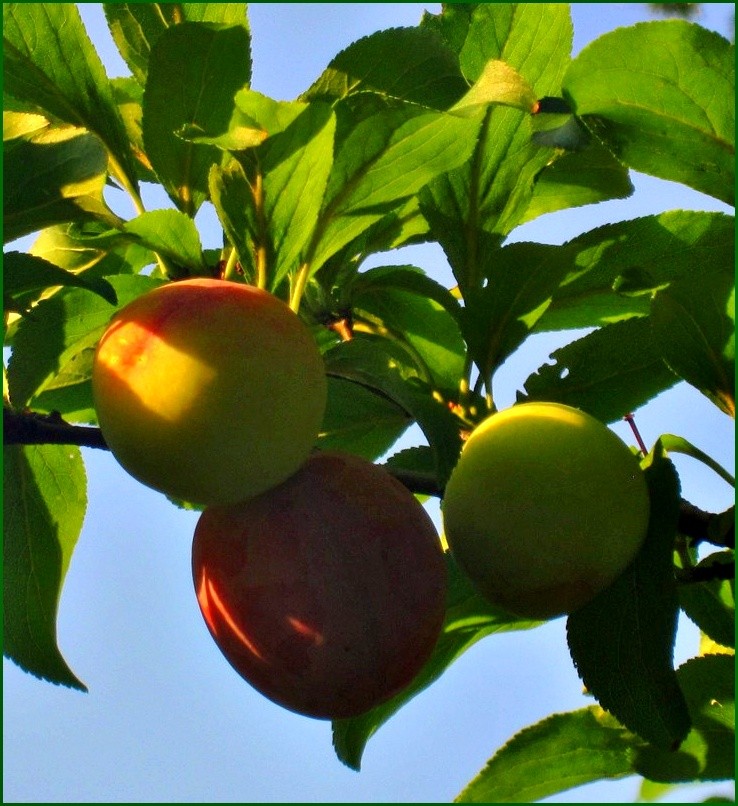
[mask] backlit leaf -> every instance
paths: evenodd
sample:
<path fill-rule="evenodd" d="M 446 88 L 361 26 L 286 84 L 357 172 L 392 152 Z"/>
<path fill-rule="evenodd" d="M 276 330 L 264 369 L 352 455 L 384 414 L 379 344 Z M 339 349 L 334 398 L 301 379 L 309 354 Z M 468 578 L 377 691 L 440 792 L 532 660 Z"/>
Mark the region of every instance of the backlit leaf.
<path fill-rule="evenodd" d="M 57 645 L 56 617 L 63 583 L 82 525 L 86 508 L 86 477 L 79 447 L 54 445 L 30 446 L 11 445 L 4 448 L 3 610 L 4 653 L 23 669 L 40 678 L 85 691 L 85 687 L 68 666 Z"/>
<path fill-rule="evenodd" d="M 211 135 L 228 132 L 236 92 L 248 84 L 250 77 L 250 37 L 243 26 L 218 27 L 202 23 L 186 22 L 167 29 L 156 40 L 151 50 L 147 80 L 143 103 L 143 140 L 147 156 L 160 181 L 177 207 L 192 217 L 208 195 L 208 174 L 212 165 L 221 163 L 225 156 L 216 146 L 196 144 L 183 139 L 177 135 L 184 127 L 195 126 Z"/>
<path fill-rule="evenodd" d="M 735 179 L 735 58 L 733 46 L 717 33 L 681 20 L 643 22 L 605 34 L 583 49 L 568 69 L 563 84 L 564 92 L 572 101 L 576 111 L 623 162 L 641 172 L 678 182 L 713 196 L 729 204 L 734 203 Z"/>
<path fill-rule="evenodd" d="M 652 318 L 655 340 L 665 361 L 676 374 L 697 388 L 727 414 L 735 417 L 735 289 L 734 266 L 717 266 L 706 268 L 671 284 L 668 288 L 658 293 L 652 305 Z"/>
<path fill-rule="evenodd" d="M 46 130 L 31 140 L 20 138 L 5 144 L 3 159 L 3 239 L 7 242 L 57 223 L 73 221 L 88 221 L 97 218 L 113 223 L 118 219 L 108 210 L 103 198 L 107 169 L 107 157 L 104 147 L 97 137 L 81 130 L 69 129 L 65 130 Z"/>
<path fill-rule="evenodd" d="M 577 339 L 554 351 L 550 357 L 554 362 L 544 364 L 524 382 L 524 393 L 518 393 L 518 401 L 529 400 L 555 401 L 583 409 L 604 422 L 614 422 L 645 404 L 658 394 L 676 384 L 679 379 L 665 364 L 653 338 L 649 318 L 635 318 L 609 325 Z"/>
<path fill-rule="evenodd" d="M 732 217 L 718 213 L 683 211 L 671 211 L 665 213 L 602 226 L 573 239 L 562 247 L 563 255 L 558 259 L 570 261 L 571 271 L 555 295 L 552 303 L 538 323 L 537 330 L 553 330 L 595 326 L 650 313 L 652 293 L 681 277 L 688 276 L 709 266 L 732 270 L 734 260 L 735 222 Z"/>
<path fill-rule="evenodd" d="M 4 92 L 16 99 L 43 110 L 61 121 L 88 129 L 102 141 L 114 159 L 115 164 L 132 186 L 136 187 L 136 173 L 128 142 L 102 62 L 87 34 L 76 6 L 71 3 L 4 3 L 3 8 L 4 62 Z"/>
<path fill-rule="evenodd" d="M 31 293 L 55 286 L 79 286 L 99 295 L 113 305 L 117 302 L 115 291 L 108 281 L 96 278 L 87 278 L 83 275 L 73 274 L 40 258 L 26 253 L 10 252 L 3 254 L 3 291 L 5 296 L 15 300 L 23 310 L 22 300 Z"/>
<path fill-rule="evenodd" d="M 407 27 L 380 31 L 354 42 L 334 58 L 324 72 L 304 94 L 303 99 L 339 99 L 360 92 L 372 92 L 388 97 L 409 101 L 441 110 L 447 109 L 463 95 L 468 87 L 459 70 L 458 59 L 434 32 L 421 28 Z"/>
<path fill-rule="evenodd" d="M 616 779 L 633 774 L 628 744 L 623 741 L 624 729 L 604 714 L 600 708 L 593 706 L 581 710 L 553 715 L 519 732 L 488 761 L 485 767 L 456 798 L 454 802 L 469 803 L 530 803 L 580 785 L 603 779 Z"/>

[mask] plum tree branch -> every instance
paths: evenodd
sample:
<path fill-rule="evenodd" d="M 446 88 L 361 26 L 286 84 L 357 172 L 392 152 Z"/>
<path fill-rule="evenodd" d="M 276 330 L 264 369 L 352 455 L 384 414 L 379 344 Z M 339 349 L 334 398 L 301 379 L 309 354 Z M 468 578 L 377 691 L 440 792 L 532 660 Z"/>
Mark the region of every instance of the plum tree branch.
<path fill-rule="evenodd" d="M 64 421 L 58 413 L 42 414 L 31 412 L 16 412 L 5 407 L 3 411 L 3 445 L 23 444 L 27 445 L 50 444 L 62 444 L 103 449 L 109 449 L 99 428 L 86 426 L 75 426 Z"/>
<path fill-rule="evenodd" d="M 67 423 L 57 412 L 46 414 L 28 411 L 19 412 L 4 406 L 3 415 L 3 445 L 67 444 L 100 449 L 109 449 L 99 428 L 87 426 L 78 426 Z M 717 514 L 704 511 L 683 499 L 680 505 L 678 530 L 695 544 L 705 542 L 727 548 L 735 548 L 735 536 L 734 519 L 732 510 Z M 434 474 L 400 469 L 386 465 L 382 466 L 413 493 L 442 498 L 443 491 Z"/>

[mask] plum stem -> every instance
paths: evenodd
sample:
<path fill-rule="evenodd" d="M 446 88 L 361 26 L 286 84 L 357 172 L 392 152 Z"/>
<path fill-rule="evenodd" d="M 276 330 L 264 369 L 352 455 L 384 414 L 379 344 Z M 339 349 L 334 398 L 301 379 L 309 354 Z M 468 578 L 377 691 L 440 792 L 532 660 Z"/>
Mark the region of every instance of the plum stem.
<path fill-rule="evenodd" d="M 633 433 L 640 450 L 644 456 L 648 455 L 648 449 L 636 425 L 634 415 L 633 413 L 628 413 L 622 418 L 627 421 Z"/>

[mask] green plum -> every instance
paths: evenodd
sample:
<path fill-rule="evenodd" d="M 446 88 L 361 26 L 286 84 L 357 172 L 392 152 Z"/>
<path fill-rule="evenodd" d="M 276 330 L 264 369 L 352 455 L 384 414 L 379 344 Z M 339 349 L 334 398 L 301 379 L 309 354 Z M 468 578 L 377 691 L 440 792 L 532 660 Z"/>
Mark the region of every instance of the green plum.
<path fill-rule="evenodd" d="M 493 603 L 516 615 L 542 620 L 573 612 L 611 584 L 631 562 L 642 544 L 648 528 L 650 504 L 645 477 L 634 454 L 611 429 L 593 417 L 577 409 L 557 403 L 529 402 L 495 413 L 478 425 L 467 441 L 446 488 L 442 507 L 445 536 L 454 556 L 480 592 Z"/>

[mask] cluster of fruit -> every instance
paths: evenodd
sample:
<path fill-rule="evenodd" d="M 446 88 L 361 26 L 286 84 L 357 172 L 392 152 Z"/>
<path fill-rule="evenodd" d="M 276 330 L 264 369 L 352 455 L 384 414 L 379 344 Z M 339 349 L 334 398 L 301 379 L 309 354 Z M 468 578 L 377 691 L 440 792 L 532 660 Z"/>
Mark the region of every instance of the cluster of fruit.
<path fill-rule="evenodd" d="M 200 609 L 215 642 L 233 667 L 260 692 L 287 708 L 312 717 L 332 719 L 358 715 L 393 696 L 413 679 L 435 648 L 445 614 L 446 564 L 437 530 L 418 500 L 385 470 L 359 457 L 335 452 L 313 452 L 326 406 L 327 386 L 323 361 L 311 332 L 283 302 L 259 288 L 222 280 L 191 279 L 162 285 L 135 300 L 115 315 L 96 348 L 93 372 L 93 392 L 99 424 L 113 456 L 138 480 L 168 495 L 205 506 L 195 530 L 192 553 L 193 578 Z M 634 556 L 646 531 L 649 505 L 643 475 L 628 448 L 603 424 L 565 405 L 530 403 L 490 416 L 469 438 L 444 494 L 444 526 L 452 552 L 482 593 L 494 603 L 520 615 L 545 618 L 572 611 L 610 583 Z"/>

